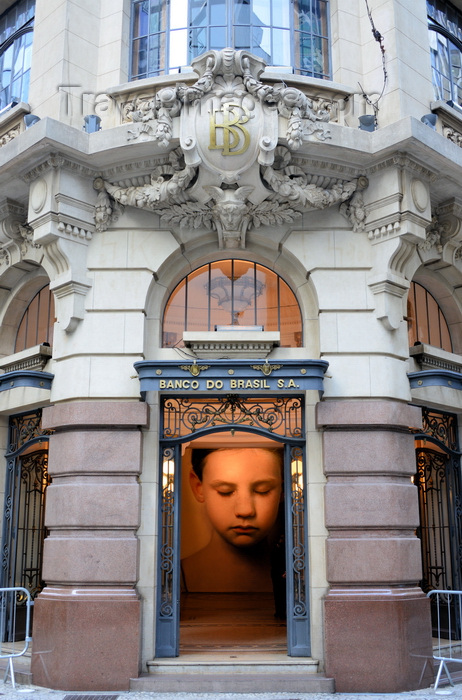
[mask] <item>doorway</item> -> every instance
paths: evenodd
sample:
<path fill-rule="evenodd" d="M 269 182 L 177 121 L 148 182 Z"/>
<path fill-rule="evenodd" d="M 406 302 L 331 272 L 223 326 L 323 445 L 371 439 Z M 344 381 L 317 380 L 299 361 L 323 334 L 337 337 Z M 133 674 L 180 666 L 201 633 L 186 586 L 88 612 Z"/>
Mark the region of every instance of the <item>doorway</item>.
<path fill-rule="evenodd" d="M 2 537 L 3 561 L 1 587 L 22 587 L 29 591 L 32 601 L 43 588 L 42 569 L 43 544 L 46 535 L 45 524 L 45 510 L 46 490 L 50 481 L 48 473 L 48 435 L 52 432 L 41 429 L 41 411 L 37 410 L 10 417 L 9 423 Z M 9 595 L 6 604 L 6 613 L 2 618 L 2 641 L 9 642 L 24 639 L 26 622 L 26 595 L 18 594 L 14 597 Z"/>
<path fill-rule="evenodd" d="M 170 396 L 162 400 L 161 452 L 158 565 L 159 579 L 157 602 L 156 657 L 175 657 L 194 646 L 197 651 L 223 648 L 285 651 L 289 656 L 311 656 L 309 610 L 306 501 L 305 448 L 303 438 L 303 403 L 300 397 L 267 397 L 227 395 L 192 399 Z M 266 549 L 264 562 L 247 562 L 248 576 L 235 575 L 230 585 L 222 575 L 223 564 L 210 560 L 205 567 L 202 555 L 210 542 L 210 521 L 191 513 L 191 504 L 194 500 L 189 483 L 194 450 L 230 450 L 230 444 L 244 450 L 265 450 L 277 455 L 281 479 L 281 493 L 271 535 L 271 546 Z M 275 591 L 270 569 L 279 570 L 284 583 L 284 613 L 275 617 Z M 204 586 L 193 573 L 202 569 L 214 572 L 213 586 Z M 252 527 L 238 527 L 239 537 L 246 539 Z M 196 566 L 184 566 L 188 557 L 195 558 Z"/>
<path fill-rule="evenodd" d="M 182 461 L 180 653 L 203 651 L 286 651 L 286 573 L 283 483 L 283 448 L 281 444 L 254 434 L 235 431 L 215 434 L 193 441 L 184 447 Z"/>

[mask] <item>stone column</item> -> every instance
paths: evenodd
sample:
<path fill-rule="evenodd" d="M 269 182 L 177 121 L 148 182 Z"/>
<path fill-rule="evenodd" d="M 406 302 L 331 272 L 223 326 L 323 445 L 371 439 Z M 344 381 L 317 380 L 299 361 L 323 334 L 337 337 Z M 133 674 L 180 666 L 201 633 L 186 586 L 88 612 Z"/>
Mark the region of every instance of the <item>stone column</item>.
<path fill-rule="evenodd" d="M 46 586 L 37 598 L 34 608 L 32 670 L 35 684 L 63 690 L 128 690 L 130 677 L 139 676 L 140 603 L 135 588 L 138 567 L 136 531 L 139 525 L 139 476 L 141 460 L 141 426 L 147 425 L 147 406 L 140 402 L 88 402 L 64 403 L 44 409 L 42 427 L 56 430 L 50 439 L 49 471 L 52 481 L 47 490 L 46 525 L 50 533 L 45 541 L 43 571 Z"/>
<path fill-rule="evenodd" d="M 433 681 L 431 633 L 429 602 L 417 584 L 422 575 L 420 543 L 415 534 L 419 521 L 417 490 L 410 480 L 416 469 L 413 437 L 408 428 L 421 425 L 421 409 L 394 401 L 372 400 L 327 401 L 318 405 L 317 420 L 319 427 L 324 428 L 324 465 L 326 477 L 326 525 L 329 531 L 327 543 L 327 573 L 330 589 L 325 601 L 326 674 L 335 678 L 336 690 L 340 692 L 396 692 L 428 686 Z"/>

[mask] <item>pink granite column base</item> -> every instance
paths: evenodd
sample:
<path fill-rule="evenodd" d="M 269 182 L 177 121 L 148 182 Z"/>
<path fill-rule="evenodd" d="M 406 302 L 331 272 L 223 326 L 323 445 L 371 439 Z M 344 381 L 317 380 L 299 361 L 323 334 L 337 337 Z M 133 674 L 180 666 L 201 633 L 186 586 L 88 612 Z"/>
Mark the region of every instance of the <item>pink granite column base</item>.
<path fill-rule="evenodd" d="M 129 689 L 129 679 L 138 676 L 138 655 L 140 632 L 140 603 L 134 590 L 82 589 L 67 589 L 47 587 L 38 597 L 34 606 L 34 625 L 32 663 L 33 683 L 40 686 L 62 690 L 83 691 L 120 691 Z"/>
<path fill-rule="evenodd" d="M 392 693 L 427 687 L 433 682 L 430 609 L 429 601 L 419 588 L 387 588 L 369 589 L 333 589 L 325 599 L 326 675 L 335 678 L 336 692 L 385 692 Z"/>

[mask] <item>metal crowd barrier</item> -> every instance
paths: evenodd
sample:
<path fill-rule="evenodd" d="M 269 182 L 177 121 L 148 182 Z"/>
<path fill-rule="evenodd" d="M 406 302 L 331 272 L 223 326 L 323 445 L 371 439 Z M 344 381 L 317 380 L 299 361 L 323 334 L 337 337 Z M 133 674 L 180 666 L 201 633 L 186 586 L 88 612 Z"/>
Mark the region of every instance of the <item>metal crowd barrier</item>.
<path fill-rule="evenodd" d="M 449 663 L 462 663 L 462 642 L 461 638 L 462 624 L 462 591 L 446 590 L 432 590 L 427 595 L 432 601 L 432 619 L 434 640 L 436 630 L 436 642 L 433 647 L 433 657 L 439 664 L 434 689 L 436 690 L 440 681 L 443 669 L 446 674 L 450 684 L 454 686 L 448 666 Z"/>
<path fill-rule="evenodd" d="M 31 607 L 33 603 L 29 591 L 22 587 L 0 588 L 0 632 L 1 636 L 0 649 L 0 659 L 8 659 L 8 663 L 4 677 L 4 684 L 10 674 L 12 687 L 15 688 L 15 680 L 13 662 L 14 658 L 22 656 L 26 653 L 32 640 L 30 635 L 31 621 Z"/>

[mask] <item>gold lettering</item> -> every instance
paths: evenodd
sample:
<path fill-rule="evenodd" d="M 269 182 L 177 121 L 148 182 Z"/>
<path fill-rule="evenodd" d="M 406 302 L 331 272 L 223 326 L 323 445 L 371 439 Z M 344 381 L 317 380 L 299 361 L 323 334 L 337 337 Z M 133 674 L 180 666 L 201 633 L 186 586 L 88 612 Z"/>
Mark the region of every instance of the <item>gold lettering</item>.
<path fill-rule="evenodd" d="M 284 379 L 279 379 L 278 378 L 277 383 L 278 388 L 284 388 Z"/>
<path fill-rule="evenodd" d="M 210 139 L 209 150 L 221 150 L 224 156 L 240 155 L 246 152 L 250 143 L 250 135 L 247 129 L 243 125 L 248 122 L 252 115 L 247 108 L 236 103 L 225 102 L 219 110 L 212 110 L 210 114 Z M 217 129 L 223 130 L 223 144 L 217 143 Z M 221 123 L 217 122 L 217 117 L 218 113 L 222 115 Z"/>
<path fill-rule="evenodd" d="M 209 390 L 214 388 L 214 381 L 212 380 L 206 380 L 206 389 Z"/>
<path fill-rule="evenodd" d="M 159 384 L 159 388 L 161 389 L 165 389 L 166 387 L 166 381 L 164 380 L 160 380 Z"/>
<path fill-rule="evenodd" d="M 233 379 L 231 379 L 230 382 L 230 389 L 236 389 L 237 387 L 237 380 Z"/>
<path fill-rule="evenodd" d="M 198 389 L 199 387 L 199 382 L 197 380 L 193 380 L 191 383 L 191 388 L 194 389 Z"/>
<path fill-rule="evenodd" d="M 290 388 L 296 388 L 296 385 L 293 379 L 290 379 L 288 382 L 287 387 Z"/>

